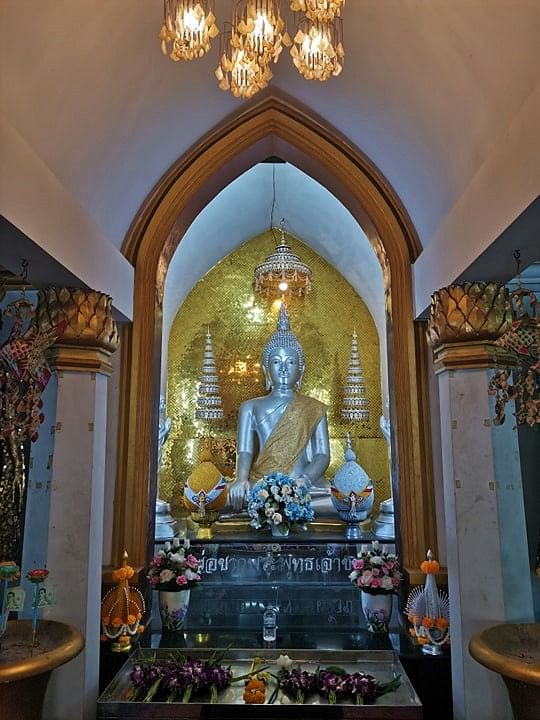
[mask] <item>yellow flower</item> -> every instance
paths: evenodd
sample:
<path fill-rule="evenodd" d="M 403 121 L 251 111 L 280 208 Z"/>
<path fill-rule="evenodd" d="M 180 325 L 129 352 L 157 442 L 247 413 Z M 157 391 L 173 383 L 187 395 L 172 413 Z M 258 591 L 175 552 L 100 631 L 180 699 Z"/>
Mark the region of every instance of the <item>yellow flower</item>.
<path fill-rule="evenodd" d="M 127 618 L 127 624 L 130 625 L 135 624 L 137 620 L 136 616 L 132 614 L 129 614 Z"/>

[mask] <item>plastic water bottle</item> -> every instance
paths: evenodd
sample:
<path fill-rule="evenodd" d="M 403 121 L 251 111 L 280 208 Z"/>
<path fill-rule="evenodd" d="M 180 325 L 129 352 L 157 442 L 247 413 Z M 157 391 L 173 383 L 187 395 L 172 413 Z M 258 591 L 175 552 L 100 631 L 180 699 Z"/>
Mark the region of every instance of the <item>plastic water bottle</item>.
<path fill-rule="evenodd" d="M 276 643 L 277 617 L 276 609 L 268 604 L 263 614 L 263 639 L 264 643 Z"/>

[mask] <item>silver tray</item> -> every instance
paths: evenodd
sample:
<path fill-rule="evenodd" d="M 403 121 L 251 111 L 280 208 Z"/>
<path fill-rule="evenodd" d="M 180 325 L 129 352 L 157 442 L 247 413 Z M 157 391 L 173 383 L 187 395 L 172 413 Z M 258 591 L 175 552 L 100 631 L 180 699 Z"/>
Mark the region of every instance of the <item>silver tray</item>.
<path fill-rule="evenodd" d="M 234 676 L 245 674 L 249 669 L 255 654 L 272 665 L 280 654 L 287 654 L 296 663 L 300 663 L 303 670 L 314 671 L 317 666 L 323 668 L 330 665 L 338 665 L 351 673 L 361 671 L 372 674 L 379 682 L 385 683 L 400 675 L 402 683 L 397 690 L 382 696 L 372 705 L 355 705 L 344 703 L 330 705 L 318 695 L 308 699 L 304 706 L 286 700 L 281 692 L 273 705 L 245 705 L 242 699 L 243 683 L 234 684 L 220 693 L 217 704 L 211 704 L 208 696 L 196 696 L 190 703 L 141 702 L 126 700 L 130 686 L 129 676 L 134 664 L 141 660 L 169 658 L 170 650 L 137 649 L 130 657 L 98 700 L 98 720 L 112 719 L 117 720 L 171 720 L 177 718 L 229 720 L 264 718 L 312 719 L 365 718 L 375 719 L 416 720 L 422 717 L 421 703 L 395 654 L 391 651 L 352 651 L 280 649 L 274 650 L 230 649 L 221 664 L 231 667 Z M 215 650 L 206 648 L 181 651 L 193 658 L 208 659 Z M 273 688 L 271 684 L 266 693 L 269 698 Z"/>

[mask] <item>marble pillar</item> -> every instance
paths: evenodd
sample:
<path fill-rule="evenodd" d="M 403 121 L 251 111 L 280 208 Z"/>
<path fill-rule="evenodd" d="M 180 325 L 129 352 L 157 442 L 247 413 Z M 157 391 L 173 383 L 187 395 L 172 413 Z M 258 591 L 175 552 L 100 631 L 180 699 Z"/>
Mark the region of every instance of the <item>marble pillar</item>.
<path fill-rule="evenodd" d="M 498 427 L 493 425 L 494 407 L 487 390 L 494 366 L 504 367 L 515 363 L 515 357 L 493 344 L 493 339 L 512 319 L 499 314 L 496 328 L 484 328 L 484 334 L 468 322 L 458 327 L 451 320 L 451 307 L 445 318 L 452 325 L 451 342 L 442 328 L 445 312 L 430 318 L 431 339 L 435 349 L 435 370 L 438 375 L 449 591 L 454 720 L 509 720 L 512 716 L 505 688 L 500 676 L 486 669 L 471 658 L 468 651 L 468 644 L 472 635 L 483 628 L 500 622 L 532 621 L 533 610 L 518 440 L 509 406 L 506 423 Z M 490 309 L 476 314 L 485 321 Z M 454 306 L 454 320 L 459 314 Z M 438 323 L 438 330 L 433 334 L 433 327 Z"/>
<path fill-rule="evenodd" d="M 51 580 L 56 586 L 56 602 L 44 616 L 71 623 L 85 635 L 85 647 L 80 656 L 53 672 L 45 701 L 44 720 L 94 720 L 98 693 L 100 617 L 107 409 L 107 381 L 111 371 L 110 354 L 116 349 L 118 342 L 116 327 L 111 315 L 111 300 L 108 296 L 92 291 L 51 288 L 41 293 L 38 308 L 40 325 L 47 327 L 64 318 L 69 323 L 60 343 L 51 348 L 49 362 L 58 374 L 58 386 L 55 443 L 50 505 L 47 562 Z"/>

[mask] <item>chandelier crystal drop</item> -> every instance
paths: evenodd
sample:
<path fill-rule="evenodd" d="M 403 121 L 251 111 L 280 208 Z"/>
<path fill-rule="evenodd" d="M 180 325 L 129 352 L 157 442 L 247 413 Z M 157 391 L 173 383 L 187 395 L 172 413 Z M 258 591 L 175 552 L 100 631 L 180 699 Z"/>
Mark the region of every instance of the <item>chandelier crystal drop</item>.
<path fill-rule="evenodd" d="M 232 46 L 231 41 L 232 32 L 227 30 L 221 36 L 220 58 L 215 73 L 218 82 L 219 88 L 225 91 L 230 90 L 233 96 L 248 99 L 252 97 L 260 90 L 267 86 L 273 76 L 268 64 L 260 65 L 255 58 L 243 49 Z"/>
<path fill-rule="evenodd" d="M 294 65 L 305 79 L 312 80 L 327 81 L 330 77 L 339 75 L 343 69 L 344 51 L 342 39 L 343 35 L 342 23 L 340 18 L 336 18 L 333 22 L 319 21 L 313 21 L 306 17 L 300 21 L 291 52 Z"/>
<path fill-rule="evenodd" d="M 312 20 L 325 21 L 332 21 L 341 15 L 341 11 L 345 4 L 345 0 L 291 0 L 291 10 L 305 13 L 308 18 Z"/>
<path fill-rule="evenodd" d="M 239 0 L 234 7 L 231 43 L 233 48 L 243 51 L 250 59 L 254 59 L 261 68 L 271 62 L 277 62 L 283 45 L 290 46 L 292 42 L 286 31 L 285 22 L 281 16 L 279 0 Z"/>
<path fill-rule="evenodd" d="M 191 60 L 202 56 L 211 49 L 211 40 L 218 35 L 219 31 L 213 11 L 214 7 L 214 0 L 164 0 L 164 16 L 163 25 L 160 32 L 161 48 L 164 55 L 169 55 L 173 61 L 186 60 Z"/>
<path fill-rule="evenodd" d="M 292 251 L 285 238 L 284 219 L 280 224 L 281 237 L 277 246 L 272 254 L 266 258 L 264 262 L 258 265 L 255 269 L 254 290 L 269 297 L 277 297 L 293 296 L 302 297 L 312 290 L 312 272 L 310 267 L 301 261 L 299 257 Z"/>

